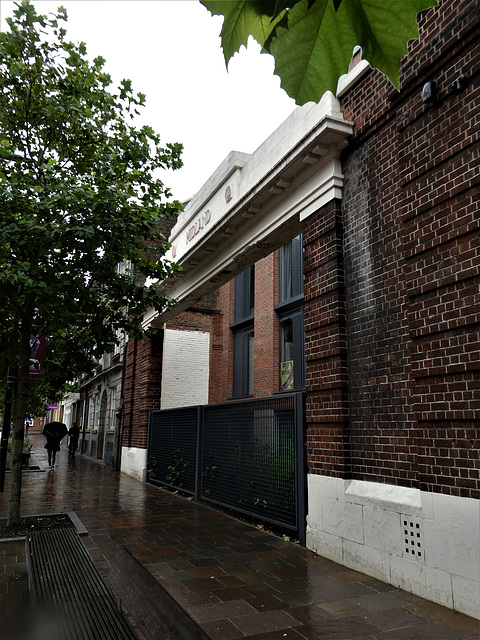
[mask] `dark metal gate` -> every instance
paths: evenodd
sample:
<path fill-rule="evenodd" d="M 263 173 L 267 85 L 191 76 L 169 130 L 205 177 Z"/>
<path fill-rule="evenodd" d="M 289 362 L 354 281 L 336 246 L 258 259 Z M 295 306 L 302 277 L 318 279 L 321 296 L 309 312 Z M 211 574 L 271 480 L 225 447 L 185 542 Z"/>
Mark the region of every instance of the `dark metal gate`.
<path fill-rule="evenodd" d="M 305 545 L 305 522 L 306 480 L 303 394 L 298 393 L 271 398 L 150 412 L 148 459 L 148 480 L 153 483 L 181 490 L 194 496 L 196 500 L 204 500 L 282 527 L 296 533 Z"/>

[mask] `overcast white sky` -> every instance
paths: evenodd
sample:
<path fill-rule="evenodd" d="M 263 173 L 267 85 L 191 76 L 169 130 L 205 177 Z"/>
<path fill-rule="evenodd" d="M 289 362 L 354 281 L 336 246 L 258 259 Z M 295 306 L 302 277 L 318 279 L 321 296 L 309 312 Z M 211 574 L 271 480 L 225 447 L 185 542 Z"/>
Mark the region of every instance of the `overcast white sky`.
<path fill-rule="evenodd" d="M 180 142 L 184 145 L 183 168 L 161 177 L 170 188 L 174 197 L 183 200 L 196 193 L 231 150 L 251 153 L 285 120 L 295 107 L 294 103 L 280 87 L 279 77 L 273 75 L 273 58 L 260 52 L 260 47 L 253 41 L 231 60 L 227 73 L 220 44 L 221 17 L 213 16 L 196 0 L 33 0 L 38 13 L 54 12 L 61 4 L 67 9 L 68 21 L 66 25 L 68 40 L 86 42 L 88 57 L 103 56 L 106 60 L 105 70 L 112 75 L 115 86 L 124 77 L 132 80 L 134 90 L 146 94 L 145 122 L 161 135 L 163 142 Z M 5 19 L 13 14 L 14 1 L 0 0 L 1 29 L 6 29 Z"/>

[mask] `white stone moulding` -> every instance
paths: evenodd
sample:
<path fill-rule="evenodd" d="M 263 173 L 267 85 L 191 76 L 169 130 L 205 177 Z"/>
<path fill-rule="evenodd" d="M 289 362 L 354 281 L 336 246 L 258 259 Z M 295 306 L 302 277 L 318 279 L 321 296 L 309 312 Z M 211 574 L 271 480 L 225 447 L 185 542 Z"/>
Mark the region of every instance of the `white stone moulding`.
<path fill-rule="evenodd" d="M 343 119 L 339 101 L 328 91 L 318 104 L 310 103 L 296 109 L 290 116 L 252 155 L 232 152 L 197 194 L 187 205 L 172 231 L 169 241 L 172 247 L 166 258 L 174 261 L 182 267 L 181 277 L 175 277 L 160 284 L 167 294 L 178 302 L 175 306 L 162 312 L 151 311 L 144 316 L 143 327 L 160 326 L 204 295 L 228 281 L 252 263 L 262 258 L 300 233 L 303 221 L 328 202 L 342 197 L 343 177 L 340 154 L 352 132 L 352 124 Z"/>

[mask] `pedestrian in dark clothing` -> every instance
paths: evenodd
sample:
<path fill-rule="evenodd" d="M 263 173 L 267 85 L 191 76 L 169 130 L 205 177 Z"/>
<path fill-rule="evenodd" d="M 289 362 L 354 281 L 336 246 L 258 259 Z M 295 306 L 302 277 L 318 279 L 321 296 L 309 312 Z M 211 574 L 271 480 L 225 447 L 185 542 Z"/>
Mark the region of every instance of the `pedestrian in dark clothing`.
<path fill-rule="evenodd" d="M 68 432 L 66 425 L 60 422 L 55 421 L 47 424 L 44 428 L 42 433 L 46 437 L 47 441 L 44 448 L 46 448 L 48 453 L 48 463 L 50 468 L 53 469 L 55 464 L 56 453 L 60 450 L 60 443 L 62 439 Z"/>
<path fill-rule="evenodd" d="M 68 433 L 69 435 L 69 439 L 68 458 L 74 460 L 75 452 L 77 448 L 80 434 L 80 430 L 77 424 L 77 422 L 73 422 L 73 424 Z"/>

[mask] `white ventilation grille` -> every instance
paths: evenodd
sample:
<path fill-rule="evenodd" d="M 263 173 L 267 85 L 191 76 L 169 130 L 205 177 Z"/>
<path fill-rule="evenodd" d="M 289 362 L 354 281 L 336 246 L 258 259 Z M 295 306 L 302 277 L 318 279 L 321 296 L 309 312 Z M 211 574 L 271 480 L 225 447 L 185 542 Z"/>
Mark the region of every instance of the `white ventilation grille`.
<path fill-rule="evenodd" d="M 403 557 L 420 562 L 425 562 L 425 552 L 423 543 L 423 539 L 420 520 L 412 517 L 404 515 L 402 518 L 403 548 L 404 550 Z"/>

